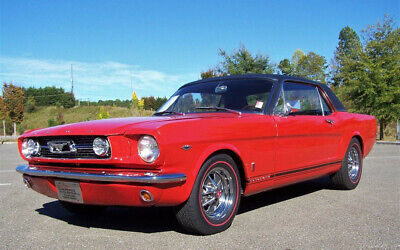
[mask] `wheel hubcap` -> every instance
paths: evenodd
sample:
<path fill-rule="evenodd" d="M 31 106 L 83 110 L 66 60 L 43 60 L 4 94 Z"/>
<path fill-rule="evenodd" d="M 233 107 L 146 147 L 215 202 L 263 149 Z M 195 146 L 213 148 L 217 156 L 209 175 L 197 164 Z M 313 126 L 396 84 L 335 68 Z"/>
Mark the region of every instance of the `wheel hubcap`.
<path fill-rule="evenodd" d="M 230 173 L 225 169 L 220 167 L 216 167 L 210 171 L 204 179 L 202 184 L 201 203 L 202 208 L 204 212 L 209 218 L 217 220 L 224 218 L 228 213 L 232 206 L 234 198 L 234 189 L 233 180 Z"/>
<path fill-rule="evenodd" d="M 358 178 L 358 177 L 360 169 L 360 159 L 359 152 L 354 145 L 349 152 L 347 161 L 348 167 L 348 173 L 350 178 L 354 183 Z"/>

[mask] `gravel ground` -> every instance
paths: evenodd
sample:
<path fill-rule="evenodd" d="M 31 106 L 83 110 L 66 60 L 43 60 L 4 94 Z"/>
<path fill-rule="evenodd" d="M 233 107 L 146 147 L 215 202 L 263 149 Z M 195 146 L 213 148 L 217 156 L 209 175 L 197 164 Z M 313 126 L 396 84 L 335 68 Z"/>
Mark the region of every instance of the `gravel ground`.
<path fill-rule="evenodd" d="M 73 248 L 131 249 L 135 248 L 214 249 L 219 248 L 228 249 L 262 248 L 285 249 L 366 249 L 371 248 L 400 249 L 400 145 L 375 145 L 373 150 L 364 162 L 363 176 L 357 189 L 350 191 L 332 190 L 327 177 L 259 194 L 243 200 L 239 212 L 229 230 L 210 236 L 193 236 L 182 232 L 169 208 L 127 208 L 111 207 L 103 214 L 95 216 L 74 216 L 63 209 L 56 200 L 46 197 L 24 187 L 21 176 L 13 170 L 19 164 L 24 163 L 18 154 L 16 144 L 0 145 L 0 248 L 11 249 L 31 248 L 36 249 L 41 248 L 58 249 Z"/>

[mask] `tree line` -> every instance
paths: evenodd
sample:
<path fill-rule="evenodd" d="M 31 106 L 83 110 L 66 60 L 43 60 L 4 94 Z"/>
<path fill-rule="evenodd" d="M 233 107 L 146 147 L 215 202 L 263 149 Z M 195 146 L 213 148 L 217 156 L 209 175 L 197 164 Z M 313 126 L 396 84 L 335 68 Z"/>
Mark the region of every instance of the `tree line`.
<path fill-rule="evenodd" d="M 338 38 L 338 44 L 333 54 L 333 58 L 329 64 L 326 58 L 312 51 L 305 53 L 299 49 L 294 52 L 291 58 L 284 58 L 277 64 L 272 62 L 268 56 L 263 54 L 253 54 L 243 45 L 230 53 L 220 49 L 218 54 L 223 58 L 218 64 L 201 73 L 201 79 L 222 76 L 255 73 L 275 73 L 302 77 L 323 83 L 328 84 L 344 103 L 345 106 L 349 111 L 374 115 L 380 123 L 380 139 L 383 139 L 384 128 L 387 124 L 400 118 L 400 30 L 389 16 L 385 16 L 382 22 L 378 21 L 375 25 L 370 25 L 361 31 L 361 37 L 355 30 L 348 26 L 341 29 Z"/>
<path fill-rule="evenodd" d="M 115 100 L 100 100 L 96 102 L 88 101 L 80 101 L 80 105 L 103 106 L 114 106 L 119 107 L 132 108 L 132 100 L 126 99 L 128 100 L 123 100 L 117 99 Z M 143 100 L 143 109 L 148 110 L 157 110 L 163 103 L 167 101 L 167 97 L 157 97 L 151 96 L 149 97 L 142 97 L 141 100 Z"/>

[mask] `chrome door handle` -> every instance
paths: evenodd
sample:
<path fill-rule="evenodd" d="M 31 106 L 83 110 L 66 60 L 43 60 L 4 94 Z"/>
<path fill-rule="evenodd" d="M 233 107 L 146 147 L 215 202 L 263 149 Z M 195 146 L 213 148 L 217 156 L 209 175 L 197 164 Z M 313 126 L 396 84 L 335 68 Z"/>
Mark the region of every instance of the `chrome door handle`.
<path fill-rule="evenodd" d="M 330 124 L 333 125 L 334 124 L 334 120 L 330 119 L 326 119 L 325 121 Z"/>

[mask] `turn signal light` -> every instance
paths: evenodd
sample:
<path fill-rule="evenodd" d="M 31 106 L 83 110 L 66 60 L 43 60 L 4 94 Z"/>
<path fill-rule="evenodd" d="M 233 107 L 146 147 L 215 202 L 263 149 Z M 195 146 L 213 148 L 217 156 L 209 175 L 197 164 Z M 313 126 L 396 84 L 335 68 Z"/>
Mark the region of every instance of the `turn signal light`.
<path fill-rule="evenodd" d="M 141 190 L 140 192 L 140 196 L 143 201 L 148 202 L 149 202 L 153 201 L 153 197 L 151 193 L 149 191 L 145 190 Z"/>

